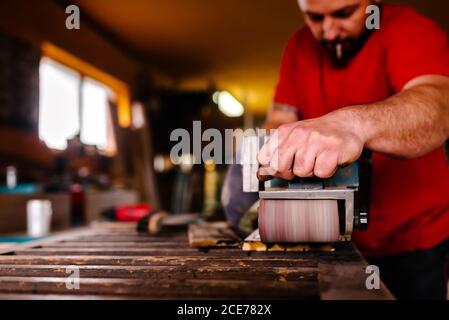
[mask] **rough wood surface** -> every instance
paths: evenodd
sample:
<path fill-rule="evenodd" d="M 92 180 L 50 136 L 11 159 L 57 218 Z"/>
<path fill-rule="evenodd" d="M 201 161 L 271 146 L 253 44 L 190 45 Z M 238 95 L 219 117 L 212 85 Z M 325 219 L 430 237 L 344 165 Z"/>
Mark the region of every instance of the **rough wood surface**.
<path fill-rule="evenodd" d="M 188 234 L 190 246 L 194 248 L 209 247 L 238 247 L 240 242 L 239 238 L 228 226 L 226 222 L 216 222 L 214 223 L 201 223 L 191 224 L 188 230 Z"/>
<path fill-rule="evenodd" d="M 349 242 L 337 245 L 334 252 L 245 252 L 238 248 L 220 248 L 201 250 L 190 247 L 186 232 L 170 234 L 166 233 L 158 237 L 135 234 L 133 224 L 100 224 L 93 227 L 62 234 L 48 239 L 20 245 L 0 252 L 0 299 L 168 299 L 172 298 L 193 299 L 214 298 L 247 299 L 383 299 L 391 297 L 386 289 L 370 291 L 365 288 L 365 263 Z M 80 278 L 79 289 L 67 289 L 68 271 L 74 266 L 78 267 Z"/>

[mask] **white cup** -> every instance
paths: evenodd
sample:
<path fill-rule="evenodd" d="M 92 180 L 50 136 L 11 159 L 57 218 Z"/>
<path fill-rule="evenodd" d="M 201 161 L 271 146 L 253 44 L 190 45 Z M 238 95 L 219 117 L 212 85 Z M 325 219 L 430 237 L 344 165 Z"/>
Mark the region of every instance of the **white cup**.
<path fill-rule="evenodd" d="M 29 200 L 27 203 L 27 226 L 28 236 L 33 237 L 43 237 L 48 235 L 50 231 L 52 214 L 52 208 L 50 200 Z"/>

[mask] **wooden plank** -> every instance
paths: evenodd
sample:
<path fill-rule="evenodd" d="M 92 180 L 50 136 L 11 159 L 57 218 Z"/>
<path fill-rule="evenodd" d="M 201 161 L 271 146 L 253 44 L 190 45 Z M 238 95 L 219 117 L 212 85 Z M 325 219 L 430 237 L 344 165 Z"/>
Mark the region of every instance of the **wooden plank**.
<path fill-rule="evenodd" d="M 144 255 L 165 255 L 192 256 L 209 254 L 209 252 L 197 250 L 198 249 L 186 248 L 185 249 L 179 248 L 137 248 L 139 249 L 131 248 L 103 248 L 99 247 L 97 248 L 41 248 L 18 250 L 14 252 L 17 255 L 36 255 L 40 256 L 47 255 L 75 255 L 80 254 L 84 255 L 109 256 L 121 256 Z M 212 254 L 225 255 L 234 254 L 234 253 L 218 251 Z"/>
<path fill-rule="evenodd" d="M 0 300 L 60 300 L 120 300 L 124 298 L 119 296 L 95 295 L 88 295 L 52 294 L 4 294 L 0 293 Z M 126 300 L 138 299 L 142 299 L 142 297 L 138 297 L 126 296 Z"/>
<path fill-rule="evenodd" d="M 188 229 L 188 235 L 190 246 L 195 248 L 206 247 L 235 247 L 239 246 L 240 238 L 231 230 L 226 222 L 220 222 L 208 223 L 204 222 L 190 225 Z"/>
<path fill-rule="evenodd" d="M 92 230 L 86 227 L 82 228 L 79 228 L 68 231 L 55 232 L 53 235 L 39 240 L 28 242 L 20 244 L 4 249 L 0 250 L 0 255 L 10 254 L 16 250 L 26 249 L 36 247 L 50 243 L 54 243 L 59 241 L 68 240 L 80 237 L 88 234 L 92 234 Z"/>
<path fill-rule="evenodd" d="M 90 265 L 88 266 L 77 266 L 80 273 L 80 277 L 91 278 L 110 278 L 163 279 L 174 280 L 201 279 L 222 280 L 226 279 L 233 280 L 253 280 L 290 281 L 317 280 L 317 268 L 309 268 L 263 267 L 255 268 L 232 266 L 207 266 L 194 268 L 190 267 L 168 266 L 142 266 Z M 68 265 L 51 266 L 47 265 L 3 265 L 0 269 L 0 277 L 18 277 L 22 276 L 31 277 L 67 277 L 67 270 L 74 266 Z"/>
<path fill-rule="evenodd" d="M 153 242 L 149 243 L 145 242 L 83 242 L 69 241 L 67 242 L 53 243 L 40 246 L 42 248 L 100 248 L 98 247 L 107 248 L 163 248 L 189 248 L 188 242 Z"/>
<path fill-rule="evenodd" d="M 87 295 L 128 295 L 155 298 L 173 299 L 189 297 L 191 298 L 210 299 L 218 298 L 225 299 L 231 298 L 236 299 L 262 299 L 266 298 L 277 299 L 315 299 L 320 297 L 315 281 L 288 282 L 278 281 L 225 280 L 190 280 L 180 281 L 176 280 L 138 279 L 102 279 L 80 278 L 80 288 L 76 290 L 68 290 L 66 286 L 67 278 L 39 277 L 32 278 L 24 277 L 0 277 L 0 292 L 5 293 L 63 294 L 72 293 Z"/>
<path fill-rule="evenodd" d="M 0 265 L 7 265 L 12 264 L 25 265 L 93 265 L 142 266 L 189 266 L 193 268 L 198 267 L 231 266 L 259 268 L 262 267 L 293 267 L 297 268 L 306 267 L 317 268 L 318 263 L 313 259 L 303 257 L 278 259 L 265 256 L 257 257 L 243 257 L 238 259 L 226 257 L 214 256 L 193 257 L 179 256 L 124 256 L 120 257 L 102 256 L 22 256 L 8 255 L 10 256 L 0 256 Z"/>
<path fill-rule="evenodd" d="M 99 232 L 103 232 L 107 231 L 108 233 L 119 232 L 123 233 L 130 232 L 135 232 L 137 223 L 135 222 L 125 222 L 103 221 L 94 221 L 89 225 L 90 229 L 97 233 Z"/>
<path fill-rule="evenodd" d="M 78 242 L 113 242 L 117 243 L 124 242 L 142 242 L 146 243 L 167 241 L 174 242 L 187 243 L 187 237 L 157 237 L 143 236 L 145 235 L 139 236 L 136 235 L 132 236 L 124 236 L 120 235 L 114 236 L 109 235 L 107 236 L 91 236 L 81 237 L 74 239 L 69 239 L 65 241 Z"/>
<path fill-rule="evenodd" d="M 188 240 L 185 233 L 165 233 L 158 237 L 136 234 L 132 225 L 110 224 L 86 229 L 15 247 L 0 253 L 0 297 L 29 297 L 35 295 L 46 297 L 59 297 L 80 296 L 84 297 L 185 299 L 202 298 L 241 299 L 245 298 L 316 299 L 347 299 L 360 297 L 378 299 L 388 297 L 384 287 L 378 292 L 371 292 L 363 285 L 367 275 L 363 271 L 366 264 L 359 254 L 350 243 L 335 243 L 335 252 L 244 252 L 237 248 L 226 248 L 203 250 L 188 247 Z M 66 267 L 74 265 L 79 267 L 81 279 L 81 290 L 69 290 L 64 286 L 67 278 Z"/>
<path fill-rule="evenodd" d="M 1 243 L 0 246 L 0 250 L 5 250 L 12 247 L 16 245 L 16 243 Z"/>
<path fill-rule="evenodd" d="M 172 239 L 187 239 L 187 234 L 183 232 L 184 233 L 174 233 L 166 231 L 157 235 L 151 235 L 147 233 L 139 233 L 135 230 L 127 232 L 122 232 L 117 230 L 115 231 L 110 231 L 98 230 L 98 231 L 85 234 L 79 236 L 82 238 L 90 237 L 97 238 L 95 237 L 102 238 L 110 238 L 114 239 L 118 237 L 119 238 L 126 238 L 143 239 L 141 238 L 150 239 L 157 239 L 161 238 Z M 95 230 L 90 230 L 93 231 Z"/>
<path fill-rule="evenodd" d="M 187 242 L 187 238 L 185 234 L 159 238 L 159 237 L 135 234 L 131 234 L 128 236 L 121 235 L 121 237 L 115 235 L 107 234 L 106 238 L 100 234 L 99 236 L 98 230 L 87 227 L 74 229 L 72 231 L 58 232 L 51 236 L 43 239 L 20 244 L 0 250 L 0 255 L 8 254 L 12 254 L 14 251 L 33 248 L 55 243 L 61 242 L 78 241 L 83 240 L 87 242 L 94 241 L 121 242 L 126 241 L 149 242 L 154 240 L 159 241 L 163 241 L 169 239 L 173 241 Z M 101 231 L 105 233 L 105 230 Z"/>
<path fill-rule="evenodd" d="M 54 248 L 34 248 L 34 249 L 15 250 L 14 255 L 34 255 L 38 256 L 59 255 L 84 255 L 107 256 L 140 256 L 144 255 L 153 256 L 168 256 L 172 255 L 181 256 L 225 256 L 238 258 L 248 256 L 261 256 L 265 255 L 282 258 L 288 255 L 294 256 L 292 252 L 290 253 L 274 251 L 276 252 L 251 252 L 251 253 L 240 250 L 213 249 L 209 250 L 200 250 L 192 248 L 179 249 L 175 248 L 141 248 L 137 249 L 131 248 Z M 302 252 L 297 252 L 298 257 Z"/>

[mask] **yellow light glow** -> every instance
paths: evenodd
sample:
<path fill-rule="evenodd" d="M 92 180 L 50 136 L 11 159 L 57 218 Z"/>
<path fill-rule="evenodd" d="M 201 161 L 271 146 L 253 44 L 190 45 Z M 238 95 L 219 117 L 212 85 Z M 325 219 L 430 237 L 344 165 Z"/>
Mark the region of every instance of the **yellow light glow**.
<path fill-rule="evenodd" d="M 215 95 L 214 96 L 214 100 L 217 100 L 218 107 L 220 111 L 224 114 L 229 117 L 238 117 L 242 116 L 244 112 L 244 108 L 242 104 L 231 94 L 227 91 L 222 91 Z"/>

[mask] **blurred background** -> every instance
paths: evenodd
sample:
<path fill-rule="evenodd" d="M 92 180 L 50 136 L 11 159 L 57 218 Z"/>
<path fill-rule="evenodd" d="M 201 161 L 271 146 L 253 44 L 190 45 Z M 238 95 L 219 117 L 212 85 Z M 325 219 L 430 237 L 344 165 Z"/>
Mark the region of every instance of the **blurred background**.
<path fill-rule="evenodd" d="M 270 104 L 277 79 L 281 54 L 289 37 L 304 23 L 295 0 L 216 0 L 210 1 L 188 0 L 1 0 L 0 5 L 0 233 L 7 234 L 26 231 L 26 203 L 31 199 L 46 199 L 51 201 L 53 209 L 53 227 L 57 230 L 101 219 L 106 210 L 123 205 L 146 203 L 152 209 L 161 209 L 173 212 L 199 212 L 211 219 L 224 219 L 220 204 L 220 190 L 226 166 L 212 162 L 190 165 L 188 159 L 183 166 L 170 163 L 169 153 L 175 142 L 170 142 L 170 133 L 178 127 L 192 132 L 192 121 L 201 121 L 203 131 L 209 128 L 225 129 L 246 128 L 260 125 Z M 442 0 L 387 1 L 408 4 L 437 21 L 449 32 L 448 2 Z M 78 31 L 66 29 L 67 6 L 75 4 L 81 9 L 81 27 Z"/>

